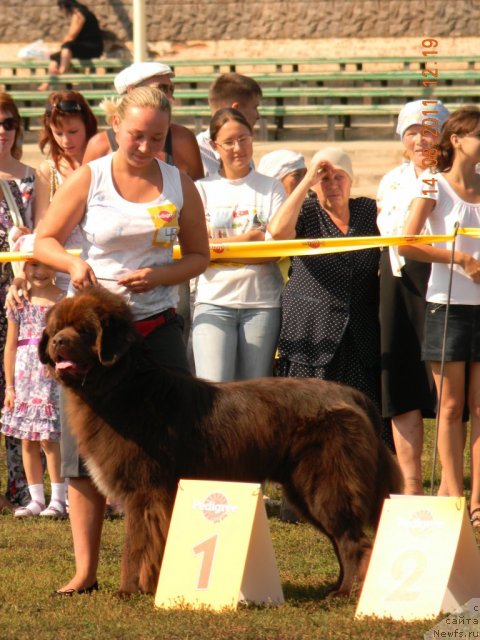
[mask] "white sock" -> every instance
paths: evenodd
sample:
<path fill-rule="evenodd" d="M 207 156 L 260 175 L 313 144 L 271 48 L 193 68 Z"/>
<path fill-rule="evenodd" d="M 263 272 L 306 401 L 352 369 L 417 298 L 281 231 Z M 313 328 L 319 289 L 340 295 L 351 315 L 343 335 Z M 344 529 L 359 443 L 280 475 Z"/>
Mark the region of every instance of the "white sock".
<path fill-rule="evenodd" d="M 43 484 L 34 484 L 32 485 L 28 485 L 29 492 L 32 500 L 38 502 L 43 505 L 45 505 L 45 501 L 44 488 Z"/>
<path fill-rule="evenodd" d="M 66 489 L 65 482 L 60 483 L 51 483 L 51 502 L 56 501 L 60 502 L 65 503 Z"/>

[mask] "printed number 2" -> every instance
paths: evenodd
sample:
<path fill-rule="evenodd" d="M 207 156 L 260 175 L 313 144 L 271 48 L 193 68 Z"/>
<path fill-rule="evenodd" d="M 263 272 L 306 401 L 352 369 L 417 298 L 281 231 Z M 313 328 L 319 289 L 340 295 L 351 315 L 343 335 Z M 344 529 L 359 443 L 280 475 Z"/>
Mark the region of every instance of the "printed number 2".
<path fill-rule="evenodd" d="M 218 537 L 218 533 L 216 535 L 200 543 L 192 548 L 195 554 L 203 553 L 203 557 L 196 588 L 200 590 L 208 589 L 212 568 L 215 550 Z"/>
<path fill-rule="evenodd" d="M 386 599 L 389 601 L 413 601 L 417 599 L 420 593 L 418 589 L 413 588 L 416 581 L 419 577 L 425 571 L 427 563 L 424 552 L 418 550 L 410 550 L 400 554 L 395 560 L 392 566 L 392 575 L 395 580 L 401 580 L 400 584 L 394 591 L 390 593 Z"/>

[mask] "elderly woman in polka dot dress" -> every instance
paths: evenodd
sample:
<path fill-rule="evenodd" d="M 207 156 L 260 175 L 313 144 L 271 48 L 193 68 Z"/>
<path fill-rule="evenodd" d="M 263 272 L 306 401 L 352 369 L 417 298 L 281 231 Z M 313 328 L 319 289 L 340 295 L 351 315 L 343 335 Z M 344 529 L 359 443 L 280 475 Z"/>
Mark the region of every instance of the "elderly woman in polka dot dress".
<path fill-rule="evenodd" d="M 289 281 L 283 293 L 281 330 L 278 348 L 279 352 L 278 375 L 285 377 L 316 377 L 344 383 L 361 390 L 378 405 L 380 404 L 380 355 L 378 311 L 379 289 L 378 271 L 380 254 L 378 248 L 306 257 L 293 257 Z M 377 214 L 375 200 L 368 198 L 350 198 L 353 173 L 350 158 L 340 148 L 330 147 L 315 154 L 306 175 L 271 220 L 267 228 L 275 239 L 363 236 L 379 235 L 376 220 Z"/>

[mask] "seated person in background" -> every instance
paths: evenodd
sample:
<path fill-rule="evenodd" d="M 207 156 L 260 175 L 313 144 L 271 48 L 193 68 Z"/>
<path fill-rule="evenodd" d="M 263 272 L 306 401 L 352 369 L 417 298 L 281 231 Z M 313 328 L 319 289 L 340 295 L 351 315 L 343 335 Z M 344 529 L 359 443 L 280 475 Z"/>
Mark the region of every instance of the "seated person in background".
<path fill-rule="evenodd" d="M 103 52 L 103 42 L 101 30 L 96 16 L 85 6 L 75 0 L 57 0 L 57 5 L 66 17 L 70 17 L 70 24 L 69 29 L 61 45 L 60 51 L 53 53 L 50 57 L 50 62 L 48 70 L 49 75 L 57 75 L 66 73 L 69 69 L 72 58 L 88 59 L 101 56 Z M 49 83 L 45 82 L 38 87 L 39 91 L 49 90 Z"/>
<path fill-rule="evenodd" d="M 194 180 L 204 177 L 199 149 L 194 135 L 187 127 L 171 122 L 163 151 L 159 154 L 159 158 L 168 164 L 173 165 L 188 175 Z M 158 62 L 141 62 L 134 63 L 120 72 L 115 78 L 114 85 L 119 95 L 123 96 L 134 88 L 145 86 L 157 88 L 164 92 L 170 102 L 173 103 L 174 87 L 172 80 L 174 72 L 168 65 Z M 92 138 L 87 147 L 84 159 L 84 164 L 116 150 L 118 147 L 113 129 L 100 132 Z"/>
<path fill-rule="evenodd" d="M 282 183 L 286 192 L 287 196 L 289 196 L 305 175 L 307 170 L 305 164 L 305 160 L 302 154 L 289 150 L 280 149 L 268 153 L 261 157 L 257 170 L 260 173 L 275 178 Z"/>
<path fill-rule="evenodd" d="M 219 76 L 209 88 L 209 104 L 213 115 L 217 110 L 224 108 L 234 108 L 243 115 L 252 129 L 255 125 L 259 118 L 258 109 L 262 95 L 262 91 L 258 83 L 253 79 L 237 73 L 226 73 Z M 197 135 L 197 140 L 200 150 L 205 176 L 216 174 L 220 167 L 220 156 L 211 145 L 210 130 L 208 129 Z"/>

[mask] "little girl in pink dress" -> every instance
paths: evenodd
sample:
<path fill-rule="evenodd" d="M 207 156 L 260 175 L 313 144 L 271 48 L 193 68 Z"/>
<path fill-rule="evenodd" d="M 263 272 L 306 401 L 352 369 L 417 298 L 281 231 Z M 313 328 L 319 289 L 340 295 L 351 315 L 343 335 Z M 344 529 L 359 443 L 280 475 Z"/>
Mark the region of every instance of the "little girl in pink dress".
<path fill-rule="evenodd" d="M 41 364 L 38 355 L 38 346 L 45 324 L 46 312 L 65 294 L 54 283 L 55 271 L 32 259 L 26 261 L 24 269 L 26 280 L 29 286 L 29 300 L 24 300 L 23 307 L 13 312 L 8 311 L 8 322 L 4 361 L 6 385 L 5 402 L 1 419 L 1 432 L 8 436 L 13 436 L 22 440 L 22 454 L 31 500 L 28 505 L 17 508 L 14 513 L 15 517 L 47 516 L 62 517 L 66 515 L 64 479 L 60 476 L 60 425 L 58 407 L 59 400 L 57 383 L 47 373 L 45 366 Z M 51 484 L 51 500 L 47 509 L 45 503 L 41 449 L 45 452 Z M 26 235 L 19 238 L 17 250 L 27 251 L 33 247 L 32 236 Z"/>

